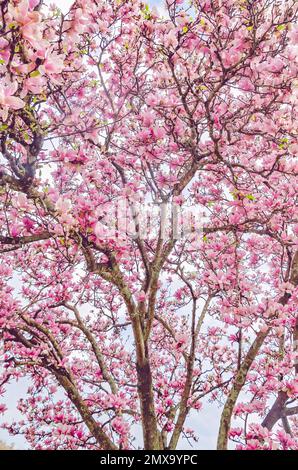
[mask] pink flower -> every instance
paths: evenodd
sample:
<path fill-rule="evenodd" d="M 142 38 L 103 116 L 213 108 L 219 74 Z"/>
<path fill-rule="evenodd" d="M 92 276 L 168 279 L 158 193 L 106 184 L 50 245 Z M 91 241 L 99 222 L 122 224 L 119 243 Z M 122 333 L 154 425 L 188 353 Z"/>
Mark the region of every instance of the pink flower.
<path fill-rule="evenodd" d="M 142 113 L 141 118 L 142 116 L 143 125 L 146 127 L 151 127 L 155 120 L 155 116 L 152 112 L 148 111 L 146 111 Z"/>
<path fill-rule="evenodd" d="M 39 71 L 50 76 L 53 74 L 60 74 L 62 71 L 64 67 L 64 57 L 63 55 L 59 55 L 55 53 L 47 52 L 46 55 L 44 63 L 39 67 Z"/>
<path fill-rule="evenodd" d="M 42 42 L 42 37 L 41 26 L 36 21 L 32 20 L 32 21 L 24 25 L 21 29 L 22 34 L 25 39 L 27 39 L 34 48 L 40 47 L 40 43 Z"/>
<path fill-rule="evenodd" d="M 31 62 L 29 63 L 23 64 L 17 61 L 12 61 L 11 64 L 12 70 L 13 68 L 14 73 L 21 74 L 28 74 L 34 70 L 36 66 L 35 62 Z"/>
<path fill-rule="evenodd" d="M 15 21 L 22 25 L 26 24 L 30 19 L 29 14 L 29 4 L 27 0 L 23 0 L 20 2 L 15 6 L 11 3 L 8 6 L 9 13 L 11 14 Z"/>
<path fill-rule="evenodd" d="M 26 230 L 31 231 L 34 227 L 34 222 L 28 217 L 24 217 L 22 221 L 23 221 L 24 227 L 25 225 Z"/>
<path fill-rule="evenodd" d="M 37 4 L 36 1 L 31 1 L 30 3 L 26 0 L 22 0 L 18 5 L 14 7 L 10 4 L 8 8 L 10 13 L 14 19 L 21 27 L 21 32 L 24 38 L 29 41 L 32 46 L 37 48 L 40 47 L 40 42 L 42 41 L 41 22 L 41 16 L 39 12 L 35 11 L 29 11 L 29 7 L 31 10 Z"/>
<path fill-rule="evenodd" d="M 298 27 L 295 25 L 291 31 L 290 30 L 289 36 L 291 43 L 295 45 L 298 44 Z"/>
<path fill-rule="evenodd" d="M 99 239 L 107 237 L 108 233 L 108 228 L 103 223 L 99 221 L 94 226 L 94 234 L 97 239 Z"/>
<path fill-rule="evenodd" d="M 178 44 L 178 42 L 176 34 L 174 30 L 171 30 L 166 36 L 164 42 L 167 47 L 171 47 L 176 48 L 176 47 Z"/>
<path fill-rule="evenodd" d="M 234 65 L 239 61 L 241 57 L 241 53 L 235 48 L 231 48 L 230 50 L 225 51 L 222 55 L 223 60 L 225 67 L 229 68 L 230 67 L 233 65 Z"/>
<path fill-rule="evenodd" d="M 57 201 L 55 207 L 58 213 L 60 214 L 59 219 L 60 223 L 65 225 L 69 227 L 74 225 L 76 220 L 72 217 L 71 213 L 72 205 L 70 200 L 60 197 Z"/>
<path fill-rule="evenodd" d="M 267 65 L 267 70 L 273 73 L 279 73 L 284 67 L 284 62 L 279 58 L 272 58 Z"/>
<path fill-rule="evenodd" d="M 242 78 L 239 82 L 239 86 L 242 90 L 247 91 L 253 91 L 254 89 L 254 87 L 251 81 L 247 78 Z"/>
<path fill-rule="evenodd" d="M 298 392 L 298 380 L 293 380 L 285 383 L 285 389 L 288 395 L 291 397 L 293 396 L 293 397 L 297 396 Z"/>
<path fill-rule="evenodd" d="M 278 430 L 276 434 L 284 450 L 290 449 L 289 450 L 293 449 L 293 451 L 296 447 L 296 443 L 294 439 L 293 440 L 289 434 L 288 434 L 283 430 Z"/>
<path fill-rule="evenodd" d="M 38 0 L 25 0 L 20 1 L 15 7 L 10 4 L 8 8 L 10 13 L 13 17 L 15 21 L 21 25 L 26 25 L 33 22 L 37 23 L 41 21 L 41 16 L 39 12 L 35 11 L 28 11 L 33 9 L 39 2 Z"/>
<path fill-rule="evenodd" d="M 154 127 L 153 129 L 153 133 L 156 140 L 159 140 L 164 138 L 166 134 L 166 132 L 164 128 L 162 127 Z"/>
<path fill-rule="evenodd" d="M 298 154 L 298 145 L 297 143 L 293 143 L 295 144 L 291 144 L 289 147 L 289 150 L 292 155 L 297 156 Z"/>
<path fill-rule="evenodd" d="M 87 159 L 87 157 L 82 151 L 78 152 L 71 151 L 67 151 L 63 156 L 65 162 L 68 162 L 74 165 L 80 165 L 86 163 Z"/>
<path fill-rule="evenodd" d="M 1 111 L 0 109 L 0 115 L 2 118 L 5 122 L 8 116 L 8 110 L 10 109 L 17 110 L 22 108 L 25 106 L 25 102 L 19 98 L 13 96 L 17 90 L 18 86 L 17 82 L 15 82 L 8 85 L 4 85 L 0 87 L 0 105 L 2 109 Z"/>
<path fill-rule="evenodd" d="M 38 14 L 39 18 L 40 16 L 41 15 L 37 12 L 30 13 L 40 2 L 40 0 L 22 0 L 16 6 L 12 6 L 11 3 L 8 8 L 10 13 L 17 22 L 21 24 L 25 24 L 30 21 L 33 17 L 36 18 Z"/>
<path fill-rule="evenodd" d="M 128 429 L 128 424 L 120 417 L 116 417 L 112 422 L 113 429 L 119 434 L 123 435 L 123 434 L 127 433 Z"/>
<path fill-rule="evenodd" d="M 240 428 L 234 428 L 230 430 L 229 434 L 230 438 L 238 437 L 241 436 L 242 432 L 242 429 Z"/>
<path fill-rule="evenodd" d="M 140 292 L 136 294 L 136 298 L 138 302 L 142 302 L 145 301 L 146 297 L 146 295 L 144 291 L 140 291 Z"/>
<path fill-rule="evenodd" d="M 69 213 L 72 207 L 71 201 L 69 199 L 65 199 L 61 197 L 57 200 L 55 207 L 57 211 L 61 214 Z"/>
<path fill-rule="evenodd" d="M 187 345 L 188 339 L 189 338 L 187 334 L 183 333 L 178 333 L 176 336 L 176 346 L 175 346 L 177 350 L 181 350 L 185 349 Z"/>
<path fill-rule="evenodd" d="M 40 0 L 29 0 L 29 9 L 32 10 L 40 3 Z"/>
<path fill-rule="evenodd" d="M 34 94 L 41 94 L 43 91 L 46 81 L 44 77 L 40 76 L 35 76 L 37 77 L 31 77 L 27 79 L 24 83 L 24 87 L 21 95 L 22 97 L 26 95 L 28 91 Z"/>
<path fill-rule="evenodd" d="M 84 432 L 83 431 L 79 429 L 80 430 L 76 430 L 75 435 L 76 433 L 76 437 L 79 439 L 82 439 L 84 435 Z"/>
<path fill-rule="evenodd" d="M 25 194 L 21 193 L 18 193 L 15 198 L 14 200 L 14 204 L 20 211 L 24 211 L 29 209 L 29 202 Z"/>

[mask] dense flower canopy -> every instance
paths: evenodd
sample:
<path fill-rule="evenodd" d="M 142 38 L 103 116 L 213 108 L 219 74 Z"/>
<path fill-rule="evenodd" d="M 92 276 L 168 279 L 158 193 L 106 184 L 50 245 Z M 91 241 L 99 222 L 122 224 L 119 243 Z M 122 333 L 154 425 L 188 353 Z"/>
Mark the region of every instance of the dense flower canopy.
<path fill-rule="evenodd" d="M 207 402 L 222 410 L 218 436 L 218 449 L 226 449 L 230 438 L 239 449 L 298 449 L 297 391 L 298 291 L 298 151 L 297 134 L 298 46 L 297 5 L 296 0 L 167 0 L 161 12 L 137 0 L 77 0 L 66 14 L 38 0 L 0 0 L 0 143 L 1 265 L 0 269 L 1 395 L 22 376 L 28 381 L 28 393 L 17 404 L 23 419 L 3 424 L 12 434 L 23 434 L 33 449 L 176 449 L 201 438 L 196 418 Z M 201 216 L 201 226 L 176 235 L 187 213 L 197 211 Z M 176 208 L 180 217 L 165 225 L 165 207 Z M 155 224 L 144 231 L 151 214 Z M 123 211 L 128 225 L 119 222 Z"/>

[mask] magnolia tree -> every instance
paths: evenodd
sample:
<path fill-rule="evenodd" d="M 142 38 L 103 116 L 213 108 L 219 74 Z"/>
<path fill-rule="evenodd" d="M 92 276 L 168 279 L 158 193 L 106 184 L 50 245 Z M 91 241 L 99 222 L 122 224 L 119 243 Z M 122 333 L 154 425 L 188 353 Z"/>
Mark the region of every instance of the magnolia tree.
<path fill-rule="evenodd" d="M 297 363 L 298 227 L 297 60 L 297 0 L 167 0 L 160 12 L 137 0 L 77 0 L 66 14 L 37 0 L 1 0 L 0 69 L 1 76 L 0 105 L 1 296 L 0 300 L 2 425 L 13 435 L 23 434 L 33 449 L 174 449 L 196 444 L 202 434 L 197 419 L 206 405 L 221 415 L 218 425 L 217 449 L 244 449 L 298 449 Z M 28 386 L 28 394 L 18 401 L 19 420 L 5 423 L 5 396 L 22 378 Z"/>

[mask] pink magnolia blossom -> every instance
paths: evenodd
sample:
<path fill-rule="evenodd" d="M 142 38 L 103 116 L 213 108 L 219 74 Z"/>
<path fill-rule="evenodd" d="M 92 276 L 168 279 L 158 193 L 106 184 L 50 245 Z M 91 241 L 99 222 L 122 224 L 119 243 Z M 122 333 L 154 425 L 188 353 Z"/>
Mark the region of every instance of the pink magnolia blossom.
<path fill-rule="evenodd" d="M 298 43 L 298 27 L 297 25 L 293 25 L 289 35 L 290 40 L 292 44 L 297 45 Z"/>
<path fill-rule="evenodd" d="M 240 80 L 239 85 L 240 88 L 245 91 L 250 91 L 254 90 L 254 86 L 249 79 L 245 78 L 244 78 Z"/>
<path fill-rule="evenodd" d="M 144 291 L 142 291 L 136 294 L 136 298 L 138 302 L 142 302 L 146 300 L 146 295 Z"/>
<path fill-rule="evenodd" d="M 4 38 L 0 38 L 0 59 L 7 64 L 10 57 L 9 44 L 9 42 Z"/>
<path fill-rule="evenodd" d="M 165 44 L 167 47 L 174 48 L 176 47 L 178 43 L 177 36 L 175 30 L 171 30 L 167 35 L 165 39 Z"/>
<path fill-rule="evenodd" d="M 155 116 L 152 112 L 148 111 L 145 111 L 147 112 L 142 113 L 141 118 L 142 116 L 143 125 L 146 127 L 151 127 L 155 120 Z"/>
<path fill-rule="evenodd" d="M 24 83 L 24 85 L 23 90 L 21 95 L 22 97 L 26 96 L 27 93 L 30 92 L 35 95 L 40 94 L 43 92 L 45 84 L 45 78 L 41 76 L 37 76 L 35 77 L 31 77 L 27 79 Z"/>
<path fill-rule="evenodd" d="M 71 211 L 72 207 L 72 205 L 71 200 L 66 198 L 60 197 L 57 201 L 55 205 L 56 210 L 61 214 L 65 214 Z"/>

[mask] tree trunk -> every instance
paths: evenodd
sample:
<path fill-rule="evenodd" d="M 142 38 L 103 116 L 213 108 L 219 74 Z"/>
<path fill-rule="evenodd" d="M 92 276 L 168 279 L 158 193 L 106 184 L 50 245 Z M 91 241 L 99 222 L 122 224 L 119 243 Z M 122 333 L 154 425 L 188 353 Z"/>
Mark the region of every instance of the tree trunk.
<path fill-rule="evenodd" d="M 270 432 L 272 430 L 274 426 L 277 422 L 282 416 L 283 410 L 285 406 L 286 401 L 288 397 L 286 392 L 280 391 L 272 407 L 262 423 L 262 426 L 267 428 Z"/>

